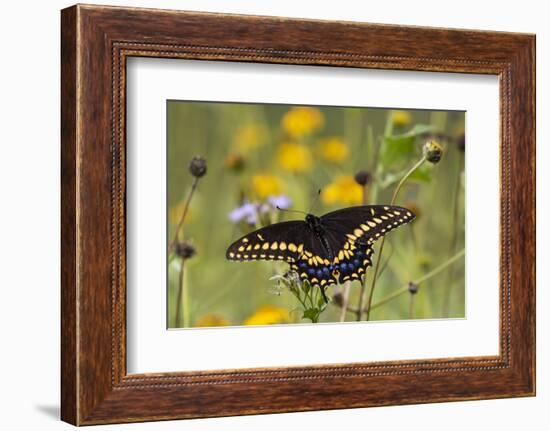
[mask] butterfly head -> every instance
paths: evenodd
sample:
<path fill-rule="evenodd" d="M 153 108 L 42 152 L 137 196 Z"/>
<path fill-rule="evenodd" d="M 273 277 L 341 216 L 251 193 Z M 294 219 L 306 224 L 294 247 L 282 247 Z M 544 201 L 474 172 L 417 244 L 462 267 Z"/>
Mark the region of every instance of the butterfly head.
<path fill-rule="evenodd" d="M 305 221 L 309 228 L 313 231 L 318 233 L 323 231 L 320 218 L 312 214 L 307 214 L 305 218 Z"/>

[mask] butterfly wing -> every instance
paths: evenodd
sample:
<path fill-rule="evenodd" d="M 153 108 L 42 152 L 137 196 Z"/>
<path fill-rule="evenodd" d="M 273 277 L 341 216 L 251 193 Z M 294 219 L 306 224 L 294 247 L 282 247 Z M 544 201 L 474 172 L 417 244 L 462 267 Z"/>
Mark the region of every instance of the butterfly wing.
<path fill-rule="evenodd" d="M 415 216 L 410 210 L 398 206 L 376 205 L 359 206 L 337 210 L 321 217 L 321 221 L 326 233 L 327 238 L 333 250 L 336 250 L 332 268 L 333 277 L 340 282 L 362 278 L 367 268 L 372 265 L 373 244 L 378 239 L 397 227 L 413 220 Z"/>
<path fill-rule="evenodd" d="M 308 280 L 312 286 L 328 285 L 329 280 L 321 281 L 322 277 L 327 273 L 330 262 L 320 241 L 311 231 L 304 221 L 287 221 L 268 226 L 247 234 L 230 245 L 226 253 L 226 259 L 240 261 L 269 260 L 277 260 L 289 263 L 291 268 L 298 273 L 302 280 Z M 336 282 L 331 276 L 330 283 Z"/>
<path fill-rule="evenodd" d="M 252 232 L 244 236 L 237 240 L 229 246 L 226 252 L 226 258 L 229 260 L 246 261 L 253 260 L 279 260 L 289 262 L 295 262 L 303 253 L 305 248 L 311 248 L 311 235 L 305 221 L 286 221 L 267 226 Z"/>
<path fill-rule="evenodd" d="M 378 239 L 397 227 L 414 219 L 414 214 L 405 208 L 394 206 L 380 206 L 376 205 L 346 208 L 329 213 L 321 217 L 321 222 L 324 229 L 324 237 L 330 249 L 330 256 L 320 239 L 312 232 L 304 221 L 290 221 L 278 223 L 262 228 L 242 237 L 229 246 L 226 253 L 226 259 L 239 261 L 258 260 L 278 260 L 288 262 L 293 270 L 297 272 L 302 280 L 308 280 L 313 287 L 324 288 L 332 284 L 361 278 L 372 263 L 373 244 Z"/>

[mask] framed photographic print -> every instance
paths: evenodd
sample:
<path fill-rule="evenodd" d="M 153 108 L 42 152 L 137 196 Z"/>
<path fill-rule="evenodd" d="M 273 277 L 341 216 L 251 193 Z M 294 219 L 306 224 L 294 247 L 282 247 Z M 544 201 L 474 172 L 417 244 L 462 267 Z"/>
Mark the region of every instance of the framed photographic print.
<path fill-rule="evenodd" d="M 62 420 L 78 425 L 390 405 L 535 395 L 535 248 L 534 35 L 79 5 L 62 11 Z"/>

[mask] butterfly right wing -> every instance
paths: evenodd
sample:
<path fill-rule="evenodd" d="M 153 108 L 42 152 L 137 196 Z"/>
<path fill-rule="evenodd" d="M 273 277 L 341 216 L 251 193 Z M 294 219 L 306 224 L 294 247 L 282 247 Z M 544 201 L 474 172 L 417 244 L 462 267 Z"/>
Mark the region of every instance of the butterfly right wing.
<path fill-rule="evenodd" d="M 323 224 L 326 230 L 326 234 L 334 249 L 338 250 L 335 256 L 333 277 L 341 282 L 363 278 L 368 267 L 372 265 L 373 246 L 376 241 L 392 230 L 415 219 L 415 215 L 406 208 L 397 206 L 377 205 L 361 206 L 342 209 L 327 214 L 322 217 Z"/>
<path fill-rule="evenodd" d="M 305 221 L 287 221 L 274 224 L 261 228 L 246 235 L 237 240 L 229 246 L 226 252 L 226 258 L 229 260 L 244 261 L 257 260 L 278 260 L 288 262 L 295 262 L 304 254 L 304 249 L 310 247 L 309 243 L 311 235 Z"/>
<path fill-rule="evenodd" d="M 356 242 L 372 244 L 380 238 L 384 236 L 390 231 L 402 225 L 411 222 L 416 216 L 408 209 L 400 206 L 380 205 L 366 205 L 340 209 L 324 215 L 321 218 L 323 225 L 327 231 L 331 231 L 338 240 L 334 245 L 335 249 L 340 250 L 347 244 L 351 244 Z"/>

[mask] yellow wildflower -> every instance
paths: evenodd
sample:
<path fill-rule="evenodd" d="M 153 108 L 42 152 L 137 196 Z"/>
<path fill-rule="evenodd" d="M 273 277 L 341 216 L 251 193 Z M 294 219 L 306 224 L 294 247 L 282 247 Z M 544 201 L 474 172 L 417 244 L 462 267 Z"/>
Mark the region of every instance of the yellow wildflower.
<path fill-rule="evenodd" d="M 331 137 L 323 139 L 319 142 L 319 147 L 321 156 L 326 160 L 330 162 L 337 163 L 341 163 L 346 160 L 349 156 L 349 149 L 348 145 L 344 142 L 342 138 L 338 137 Z"/>
<path fill-rule="evenodd" d="M 269 304 L 267 304 L 260 307 L 250 316 L 244 321 L 244 325 L 264 325 L 286 323 L 290 322 L 290 316 L 288 310 L 284 308 Z"/>
<path fill-rule="evenodd" d="M 257 124 L 250 124 L 239 127 L 234 136 L 233 143 L 234 148 L 243 153 L 246 153 L 256 149 L 266 143 L 267 139 L 267 131 L 264 126 Z"/>
<path fill-rule="evenodd" d="M 319 109 L 310 107 L 294 107 L 286 112 L 281 121 L 281 125 L 288 135 L 295 138 L 300 138 L 310 134 L 322 128 L 324 124 L 324 117 L 322 113 Z"/>
<path fill-rule="evenodd" d="M 308 147 L 300 144 L 289 142 L 285 142 L 280 145 L 277 156 L 278 163 L 280 167 L 288 171 L 295 172 L 307 172 L 311 170 L 312 166 L 312 157 L 311 152 Z"/>
<path fill-rule="evenodd" d="M 273 175 L 269 174 L 257 174 L 252 177 L 252 190 L 255 195 L 260 199 L 264 199 L 270 196 L 275 196 L 281 194 L 284 186 L 283 181 L 279 178 Z"/>
<path fill-rule="evenodd" d="M 399 127 L 404 127 L 410 124 L 412 120 L 412 116 L 411 115 L 408 111 L 400 110 L 396 110 L 392 112 L 392 121 L 394 126 Z"/>
<path fill-rule="evenodd" d="M 363 191 L 361 186 L 356 182 L 353 176 L 349 175 L 341 175 L 333 182 L 323 189 L 321 197 L 323 202 L 328 205 L 341 204 L 346 206 L 360 204 L 362 203 L 362 195 Z"/>
<path fill-rule="evenodd" d="M 206 314 L 199 318 L 195 324 L 196 327 L 210 327 L 229 326 L 230 323 L 228 319 L 222 315 L 218 313 L 210 313 Z"/>

